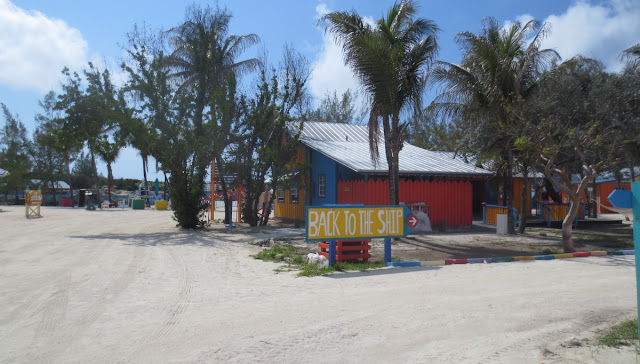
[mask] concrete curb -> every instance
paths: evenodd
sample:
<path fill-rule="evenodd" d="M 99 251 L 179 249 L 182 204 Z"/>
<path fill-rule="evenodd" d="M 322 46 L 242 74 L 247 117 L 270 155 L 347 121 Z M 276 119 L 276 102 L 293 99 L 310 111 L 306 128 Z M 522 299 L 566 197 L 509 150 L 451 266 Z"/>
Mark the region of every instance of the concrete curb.
<path fill-rule="evenodd" d="M 633 255 L 635 250 L 611 250 L 609 251 L 598 251 L 584 252 L 566 253 L 546 255 L 525 256 L 505 257 L 469 258 L 467 259 L 451 259 L 431 261 L 418 261 L 396 262 L 388 262 L 386 266 L 393 267 L 407 267 L 430 266 L 440 266 L 460 264 L 480 264 L 524 261 L 537 260 L 549 260 L 574 258 L 596 256 L 619 255 Z"/>

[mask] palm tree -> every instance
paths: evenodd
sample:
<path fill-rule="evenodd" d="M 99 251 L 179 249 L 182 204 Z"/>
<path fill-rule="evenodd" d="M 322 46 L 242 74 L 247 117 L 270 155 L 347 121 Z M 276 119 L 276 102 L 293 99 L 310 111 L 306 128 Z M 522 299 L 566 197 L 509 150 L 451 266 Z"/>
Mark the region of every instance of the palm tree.
<path fill-rule="evenodd" d="M 478 152 L 489 152 L 498 154 L 503 163 L 504 195 L 508 211 L 512 211 L 513 201 L 514 145 L 519 131 L 519 116 L 527 99 L 536 86 L 542 72 L 559 60 L 559 55 L 553 50 L 540 48 L 541 42 L 548 33 L 548 26 L 532 20 L 524 24 L 517 22 L 506 28 L 502 28 L 494 18 L 485 18 L 483 34 L 477 35 L 467 31 L 457 34 L 457 41 L 465 53 L 461 64 L 439 62 L 441 66 L 433 71 L 433 80 L 447 87 L 432 103 L 431 108 L 446 116 L 461 117 L 469 131 L 478 144 Z M 507 213 L 509 234 L 515 233 L 513 215 Z"/>
<path fill-rule="evenodd" d="M 384 134 L 386 159 L 389 169 L 389 186 L 390 204 L 395 205 L 399 203 L 399 161 L 398 156 L 403 144 L 402 134 L 408 123 L 400 121 L 400 116 L 404 112 L 421 110 L 420 103 L 425 84 L 426 71 L 437 51 L 436 33 L 440 30 L 433 21 L 415 17 L 417 10 L 412 0 L 403 0 L 390 8 L 385 16 L 372 25 L 367 23 L 357 12 L 333 12 L 325 15 L 319 21 L 334 35 L 335 39 L 343 48 L 345 63 L 353 70 L 370 101 L 371 105 L 368 122 L 370 151 L 374 162 L 378 161 L 378 146 L 380 121 Z"/>
<path fill-rule="evenodd" d="M 260 60 L 253 58 L 237 62 L 238 57 L 248 48 L 258 43 L 260 38 L 255 34 L 241 35 L 229 34 L 229 23 L 232 15 L 227 11 L 218 8 L 214 10 L 209 7 L 204 9 L 193 7 L 188 10 L 188 20 L 181 25 L 168 31 L 171 35 L 170 42 L 174 49 L 172 53 L 164 59 L 165 65 L 172 70 L 170 76 L 176 83 L 179 93 L 190 91 L 195 91 L 195 124 L 202 123 L 203 109 L 207 106 L 208 98 L 211 90 L 223 85 L 230 75 L 238 76 L 257 69 L 261 64 Z"/>
<path fill-rule="evenodd" d="M 133 117 L 125 118 L 120 122 L 120 133 L 122 137 L 122 140 L 126 140 L 126 143 L 139 151 L 139 154 L 142 160 L 143 172 L 143 179 L 144 191 L 148 190 L 147 182 L 148 160 L 153 148 L 151 144 L 154 138 L 153 138 L 149 122 L 147 122 L 141 118 L 131 116 Z"/>
<path fill-rule="evenodd" d="M 108 176 L 108 192 L 109 202 L 112 202 L 111 195 L 111 188 L 113 181 L 112 165 L 118 157 L 122 147 L 122 144 L 118 142 L 110 142 L 107 135 L 103 135 L 96 144 L 96 154 L 107 164 Z"/>
<path fill-rule="evenodd" d="M 624 50 L 621 55 L 622 57 L 627 59 L 630 60 L 632 65 L 636 66 L 640 66 L 640 43 L 637 44 L 629 48 Z"/>
<path fill-rule="evenodd" d="M 237 61 L 238 57 L 248 48 L 260 42 L 256 34 L 240 35 L 229 34 L 230 12 L 218 8 L 214 9 L 193 7 L 188 10 L 188 20 L 180 26 L 170 30 L 170 42 L 174 50 L 164 61 L 165 66 L 170 67 L 170 78 L 176 82 L 177 88 L 176 96 L 191 92 L 194 99 L 193 127 L 196 134 L 201 136 L 204 132 L 203 125 L 204 110 L 208 105 L 211 110 L 215 110 L 219 99 L 216 95 L 235 87 L 236 79 L 242 75 L 257 69 L 262 63 L 259 59 L 253 58 Z M 197 180 L 204 180 L 206 168 L 213 158 L 220 159 L 223 151 L 229 143 L 229 132 L 224 126 L 222 120 L 215 120 L 209 125 L 211 153 L 203 153 L 202 157 L 209 157 L 209 161 L 198 160 Z M 226 207 L 231 203 L 226 187 L 223 183 L 223 193 Z M 232 216 L 225 212 L 227 222 Z"/>

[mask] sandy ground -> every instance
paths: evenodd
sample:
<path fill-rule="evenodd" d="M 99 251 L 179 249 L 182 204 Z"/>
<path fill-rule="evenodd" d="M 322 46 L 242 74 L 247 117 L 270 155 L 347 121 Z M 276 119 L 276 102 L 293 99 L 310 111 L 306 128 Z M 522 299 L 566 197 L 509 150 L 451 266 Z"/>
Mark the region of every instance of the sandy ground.
<path fill-rule="evenodd" d="M 632 255 L 544 261 L 405 269 L 385 269 L 372 272 L 336 274 L 328 277 L 296 278 L 295 272 L 275 274 L 278 265 L 250 258 L 262 248 L 247 242 L 301 234 L 303 229 L 226 229 L 219 225 L 200 231 L 178 231 L 169 211 L 114 209 L 101 211 L 48 207 L 42 207 L 43 218 L 26 220 L 23 207 L 1 207 L 0 221 L 0 362 L 129 363 L 311 362 L 328 363 L 416 362 L 421 363 L 491 363 L 637 362 L 634 350 L 616 350 L 590 347 L 566 348 L 559 345 L 572 337 L 590 338 L 595 329 L 636 316 L 635 262 Z"/>

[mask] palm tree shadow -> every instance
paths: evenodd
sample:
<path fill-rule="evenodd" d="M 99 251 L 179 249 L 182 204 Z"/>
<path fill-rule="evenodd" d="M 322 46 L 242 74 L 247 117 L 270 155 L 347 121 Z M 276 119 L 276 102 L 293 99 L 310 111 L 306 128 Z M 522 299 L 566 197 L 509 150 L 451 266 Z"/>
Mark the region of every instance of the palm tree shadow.
<path fill-rule="evenodd" d="M 166 232 L 148 233 L 126 234 L 116 234 L 76 235 L 70 237 L 74 239 L 99 240 L 113 240 L 122 242 L 124 245 L 143 246 L 153 247 L 154 246 L 173 246 L 188 245 L 206 247 L 215 247 L 221 244 L 247 243 L 247 239 L 241 239 L 235 238 L 231 235 L 216 234 L 214 235 L 204 231 L 181 231 L 177 232 Z"/>

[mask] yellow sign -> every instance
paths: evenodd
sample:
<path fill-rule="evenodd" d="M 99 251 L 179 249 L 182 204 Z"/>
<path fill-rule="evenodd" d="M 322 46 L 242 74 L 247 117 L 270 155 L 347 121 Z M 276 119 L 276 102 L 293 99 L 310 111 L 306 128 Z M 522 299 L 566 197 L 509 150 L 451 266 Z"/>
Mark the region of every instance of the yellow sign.
<path fill-rule="evenodd" d="M 25 199 L 25 204 L 31 206 L 39 206 L 42 204 L 43 198 L 41 192 L 37 190 L 31 190 L 26 194 Z"/>
<path fill-rule="evenodd" d="M 307 207 L 306 219 L 307 240 L 314 241 L 336 239 L 404 237 L 412 230 L 405 225 L 405 218 L 411 213 L 405 206 L 363 206 L 361 207 Z"/>
<path fill-rule="evenodd" d="M 41 217 L 40 210 L 40 205 L 42 204 L 43 198 L 41 192 L 36 190 L 30 190 L 25 196 L 25 215 L 27 218 L 36 217 Z"/>

